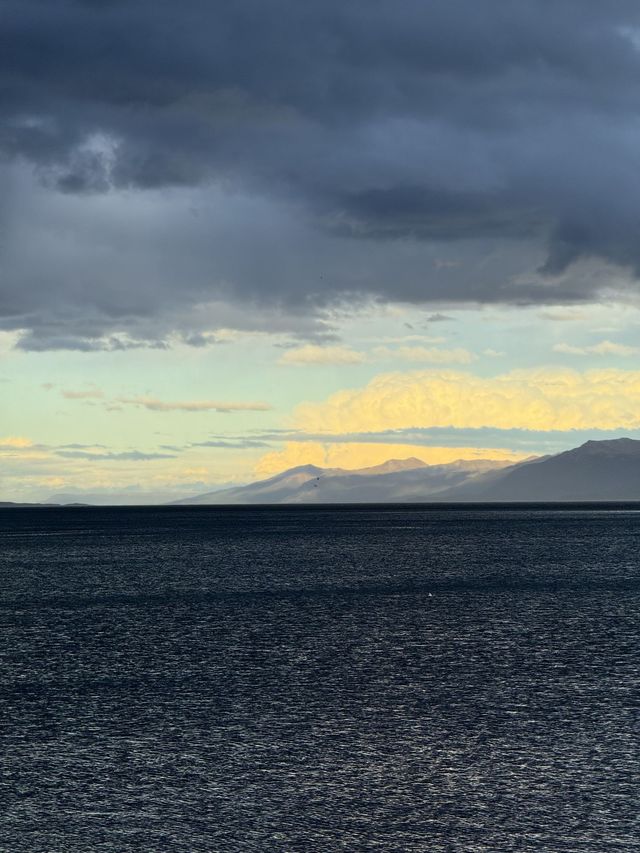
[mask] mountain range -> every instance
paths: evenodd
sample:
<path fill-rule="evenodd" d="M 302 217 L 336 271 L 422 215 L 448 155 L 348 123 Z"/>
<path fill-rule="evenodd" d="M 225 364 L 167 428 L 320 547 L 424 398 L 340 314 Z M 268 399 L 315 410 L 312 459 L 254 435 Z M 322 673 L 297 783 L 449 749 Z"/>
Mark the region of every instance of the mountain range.
<path fill-rule="evenodd" d="M 356 470 L 326 469 L 310 465 L 296 467 L 265 480 L 242 486 L 205 494 L 177 502 L 183 505 L 206 504 L 260 504 L 433 502 L 640 501 L 640 440 L 622 439 L 589 441 L 577 448 L 551 456 L 532 458 L 517 464 L 488 461 L 459 461 L 442 465 L 428 465 L 418 459 L 392 460 L 375 467 Z"/>
<path fill-rule="evenodd" d="M 180 501 L 181 504 L 229 504 L 406 502 L 428 499 L 432 495 L 461 484 L 480 473 L 495 470 L 496 466 L 507 464 L 482 461 L 460 461 L 445 465 L 428 465 L 415 458 L 401 460 L 391 460 L 375 467 L 353 470 L 335 468 L 327 469 L 311 465 L 295 467 L 268 479 L 247 485 L 206 494 Z"/>

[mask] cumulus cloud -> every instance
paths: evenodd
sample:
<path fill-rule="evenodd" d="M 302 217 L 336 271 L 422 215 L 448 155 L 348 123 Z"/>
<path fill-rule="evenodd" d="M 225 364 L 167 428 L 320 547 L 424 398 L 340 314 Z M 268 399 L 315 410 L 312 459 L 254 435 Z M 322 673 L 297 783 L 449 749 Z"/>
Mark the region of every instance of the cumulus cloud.
<path fill-rule="evenodd" d="M 309 344 L 304 346 L 289 349 L 280 357 L 278 364 L 285 365 L 303 366 L 314 365 L 324 365 L 331 366 L 359 364 L 366 360 L 365 354 L 346 346 L 322 346 Z"/>
<path fill-rule="evenodd" d="M 33 442 L 31 439 L 21 436 L 9 436 L 5 437 L 0 437 L 0 454 L 3 460 L 3 478 L 10 472 L 11 460 L 18 460 L 22 466 L 28 460 L 40 460 L 45 459 L 50 455 L 47 446 Z"/>
<path fill-rule="evenodd" d="M 557 343 L 552 348 L 554 352 L 578 356 L 597 355 L 611 355 L 615 356 L 628 357 L 640 354 L 640 348 L 632 346 L 617 343 L 606 340 L 597 344 L 583 347 L 571 345 L 564 342 Z"/>
<path fill-rule="evenodd" d="M 517 370 L 491 377 L 482 377 L 459 371 L 420 371 L 379 375 L 363 388 L 337 392 L 323 402 L 302 404 L 295 411 L 294 426 L 306 432 L 333 434 L 434 427 L 518 429 L 532 430 L 633 429 L 640 427 L 640 371 L 604 369 L 581 372 L 568 369 L 542 369 L 538 370 Z"/>
<path fill-rule="evenodd" d="M 419 346 L 403 346 L 395 349 L 391 349 L 387 347 L 380 347 L 376 349 L 376 354 L 382 358 L 397 358 L 410 362 L 419 362 L 433 364 L 468 364 L 473 362 L 478 358 L 473 353 L 463 348 L 455 348 L 451 349 Z"/>
<path fill-rule="evenodd" d="M 165 344 L 176 329 L 196 345 L 230 317 L 218 317 L 208 328 L 206 306 L 223 301 L 243 328 L 283 328 L 312 337 L 326 305 L 367 298 L 424 303 L 577 303 L 634 287 L 640 265 L 637 225 L 640 188 L 637 157 L 640 7 L 631 0 L 531 0 L 527 3 L 463 0 L 407 1 L 400 11 L 392 0 L 333 0 L 215 3 L 187 0 L 179 8 L 165 0 L 96 3 L 73 0 L 5 0 L 0 38 L 0 66 L 4 82 L 0 108 L 0 226 L 3 235 L 0 328 L 23 331 L 19 346 L 25 349 L 69 348 L 84 351 Z"/>
<path fill-rule="evenodd" d="M 18 436 L 8 436 L 6 437 L 0 437 L 0 450 L 12 450 L 29 448 L 33 446 L 33 442 L 29 438 Z"/>
<path fill-rule="evenodd" d="M 243 401 L 231 402 L 208 400 L 164 401 L 153 397 L 141 396 L 134 397 L 122 397 L 116 398 L 118 403 L 143 408 L 155 412 L 199 412 L 214 411 L 222 413 L 227 413 L 235 411 L 269 411 L 272 407 L 266 402 L 247 402 Z"/>
<path fill-rule="evenodd" d="M 104 392 L 97 388 L 88 388 L 90 389 L 72 390 L 62 390 L 61 395 L 66 399 L 75 400 L 96 399 L 100 399 L 104 397 Z"/>

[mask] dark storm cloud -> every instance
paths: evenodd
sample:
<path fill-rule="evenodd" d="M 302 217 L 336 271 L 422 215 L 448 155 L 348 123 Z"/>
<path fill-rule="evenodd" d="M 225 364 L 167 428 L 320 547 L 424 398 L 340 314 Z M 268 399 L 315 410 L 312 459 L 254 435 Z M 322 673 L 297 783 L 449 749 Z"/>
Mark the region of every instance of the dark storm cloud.
<path fill-rule="evenodd" d="M 319 334 L 309 317 L 336 300 L 367 297 L 427 301 L 571 302 L 592 299 L 602 290 L 602 276 L 570 275 L 575 261 L 603 261 L 629 268 L 632 279 L 640 271 L 639 215 L 640 8 L 636 2 L 589 0 L 431 0 L 321 0 L 286 0 L 75 2 L 68 0 L 0 1 L 0 149 L 5 161 L 0 209 L 0 327 L 26 329 L 23 348 L 118 349 L 164 339 L 175 328 L 195 344 L 205 342 L 192 310 L 214 299 L 245 306 L 247 328 L 281 322 L 291 331 L 306 316 L 300 335 Z M 14 172 L 26 163 L 36 168 L 39 189 Z M 175 211 L 173 192 L 197 199 Z M 128 202 L 146 199 L 134 217 Z"/>

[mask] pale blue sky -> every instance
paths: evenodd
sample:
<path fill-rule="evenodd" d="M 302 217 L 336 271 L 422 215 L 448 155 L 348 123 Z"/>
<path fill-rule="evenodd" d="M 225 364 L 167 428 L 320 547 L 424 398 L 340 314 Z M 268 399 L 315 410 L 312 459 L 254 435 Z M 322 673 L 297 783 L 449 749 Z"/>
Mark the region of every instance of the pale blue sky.
<path fill-rule="evenodd" d="M 3 334 L 0 367 L 3 414 L 1 439 L 23 439 L 3 446 L 2 499 L 43 499 L 59 491 L 130 489 L 180 496 L 228 482 L 243 482 L 268 473 L 281 463 L 265 467 L 265 459 L 279 452 L 282 466 L 299 463 L 308 447 L 317 453 L 318 435 L 305 436 L 296 415 L 300 403 L 321 404 L 338 391 L 363 389 L 379 375 L 450 371 L 487 380 L 518 370 L 622 371 L 626 376 L 637 371 L 640 361 L 635 348 L 640 312 L 631 305 L 463 309 L 447 305 L 423 309 L 395 303 L 330 317 L 333 338 L 320 344 L 297 341 L 290 335 L 212 329 L 211 334 L 223 342 L 196 347 L 176 341 L 165 349 L 144 348 L 111 352 L 23 352 L 12 347 L 17 336 Z M 452 411 L 449 430 L 416 421 L 410 412 L 404 425 L 390 419 L 388 435 L 378 420 L 367 437 L 365 424 L 328 437 L 325 445 L 353 444 L 352 467 L 378 462 L 381 454 L 423 455 L 426 461 L 435 461 L 439 453 L 468 455 L 468 447 L 518 455 L 552 452 L 604 433 L 587 423 L 577 432 L 552 430 L 547 434 L 532 422 L 530 432 L 493 427 L 489 416 L 483 430 L 462 430 Z M 241 409 L 219 412 L 207 407 L 226 403 Z M 626 423 L 610 434 L 632 434 Z M 349 467 L 349 452 L 340 454 L 340 463 Z"/>
<path fill-rule="evenodd" d="M 122 490 L 173 497 L 269 474 L 299 462 L 355 467 L 415 454 L 429 462 L 484 456 L 509 458 L 568 447 L 587 436 L 635 432 L 640 425 L 638 348 L 640 149 L 640 5 L 569 0 L 408 2 L 345 0 L 211 3 L 111 2 L 8 0 L 2 4 L 0 131 L 0 499 L 41 499 L 61 491 Z"/>

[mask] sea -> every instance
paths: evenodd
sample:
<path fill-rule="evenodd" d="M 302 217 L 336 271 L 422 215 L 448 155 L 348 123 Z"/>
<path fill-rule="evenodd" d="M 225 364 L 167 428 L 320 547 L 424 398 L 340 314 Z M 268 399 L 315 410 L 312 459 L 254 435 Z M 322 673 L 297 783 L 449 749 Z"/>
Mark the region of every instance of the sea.
<path fill-rule="evenodd" d="M 603 853 L 640 850 L 640 507 L 627 505 L 370 505 L 366 506 L 258 507 L 26 508 L 0 510 L 0 850 L 4 853 L 74 853 L 287 851 L 393 851 L 399 853 Z"/>

